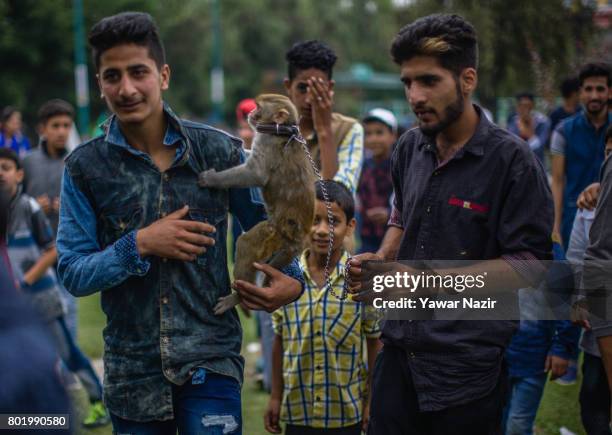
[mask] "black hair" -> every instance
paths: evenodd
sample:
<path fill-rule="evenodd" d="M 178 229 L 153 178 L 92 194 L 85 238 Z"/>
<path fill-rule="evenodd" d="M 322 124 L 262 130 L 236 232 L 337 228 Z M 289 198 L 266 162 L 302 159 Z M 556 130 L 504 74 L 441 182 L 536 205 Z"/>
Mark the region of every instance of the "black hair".
<path fill-rule="evenodd" d="M 5 106 L 0 113 L 0 123 L 3 124 L 9 120 L 13 114 L 19 112 L 15 107 L 11 106 Z"/>
<path fill-rule="evenodd" d="M 93 59 L 96 70 L 99 70 L 100 64 L 100 58 L 103 52 L 118 45 L 125 44 L 136 44 L 148 48 L 149 55 L 155 62 L 159 70 L 166 63 L 164 46 L 159 35 L 159 30 L 154 20 L 148 13 L 136 12 L 124 12 L 109 17 L 105 17 L 93 26 L 88 37 L 92 50 Z"/>
<path fill-rule="evenodd" d="M 535 96 L 533 93 L 527 92 L 526 91 L 524 92 L 517 93 L 515 97 L 517 101 L 524 98 L 528 99 L 533 102 L 535 102 Z"/>
<path fill-rule="evenodd" d="M 396 36 L 391 47 L 391 54 L 394 61 L 398 65 L 418 55 L 431 56 L 436 57 L 442 66 L 458 75 L 466 68 L 477 68 L 478 62 L 478 55 L 477 36 L 474 27 L 461 16 L 454 14 L 434 14 L 419 19 L 403 27 Z"/>
<path fill-rule="evenodd" d="M 579 85 L 582 86 L 587 78 L 594 77 L 605 77 L 607 80 L 607 85 L 608 87 L 612 86 L 612 78 L 610 66 L 606 63 L 588 63 L 583 66 L 580 71 L 578 76 L 579 80 Z"/>
<path fill-rule="evenodd" d="M 14 161 L 18 170 L 22 168 L 21 161 L 18 156 L 11 148 L 1 147 L 0 148 L 0 159 L 5 159 Z"/>
<path fill-rule="evenodd" d="M 324 185 L 327 192 L 327 195 L 330 202 L 335 202 L 343 211 L 346 216 L 347 222 L 353 218 L 355 213 L 355 203 L 352 194 L 344 184 L 332 180 L 316 181 L 316 196 L 317 200 L 326 201 L 323 193 L 322 184 Z"/>
<path fill-rule="evenodd" d="M 568 77 L 561 82 L 559 89 L 561 94 L 563 98 L 568 98 L 574 93 L 578 92 L 580 88 L 580 83 L 578 77 Z"/>
<path fill-rule="evenodd" d="M 64 115 L 68 116 L 72 119 L 74 119 L 74 109 L 71 104 L 61 99 L 53 99 L 44 103 L 40 108 L 38 112 L 38 118 L 39 122 L 43 124 L 47 122 L 51 118 L 57 116 Z"/>
<path fill-rule="evenodd" d="M 608 142 L 608 140 L 612 139 L 612 124 L 608 126 L 605 133 L 604 143 Z"/>
<path fill-rule="evenodd" d="M 297 75 L 298 71 L 305 70 L 312 68 L 320 70 L 327 74 L 329 80 L 332 78 L 332 71 L 337 59 L 336 55 L 330 47 L 324 43 L 316 40 L 310 40 L 301 42 L 295 43 L 287 53 L 285 57 L 288 64 L 288 77 L 290 81 Z"/>

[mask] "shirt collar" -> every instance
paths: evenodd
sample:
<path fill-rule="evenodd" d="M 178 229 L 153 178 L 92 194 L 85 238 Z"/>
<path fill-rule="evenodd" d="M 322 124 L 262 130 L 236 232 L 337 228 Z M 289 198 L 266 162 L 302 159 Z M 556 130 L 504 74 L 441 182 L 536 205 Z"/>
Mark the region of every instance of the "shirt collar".
<path fill-rule="evenodd" d="M 337 264 L 330 271 L 330 280 L 333 286 L 337 284 L 337 281 L 344 278 L 344 267 L 349 258 L 347 251 L 343 249 L 341 257 Z M 300 261 L 303 266 L 303 274 L 306 281 L 309 287 L 318 289 L 317 285 L 312 278 L 308 270 L 308 257 L 310 253 L 310 249 L 306 248 L 303 252 Z M 326 285 L 325 289 L 328 287 Z"/>
<path fill-rule="evenodd" d="M 484 153 L 484 147 L 488 134 L 489 129 L 492 124 L 488 119 L 481 107 L 474 103 L 473 105 L 479 117 L 479 122 L 473 135 L 463 147 L 457 152 L 456 156 L 460 156 L 466 152 L 478 156 L 482 156 Z M 424 134 L 419 130 L 421 137 L 418 147 L 419 151 L 425 148 L 426 151 L 435 152 L 435 138 Z"/>
<path fill-rule="evenodd" d="M 174 113 L 168 105 L 164 102 L 163 110 L 168 122 L 166 132 L 162 143 L 167 146 L 171 146 L 182 140 L 184 145 L 187 141 L 183 141 L 185 138 L 179 118 Z M 105 138 L 106 142 L 119 146 L 124 147 L 131 150 L 132 148 L 128 143 L 125 137 L 121 131 L 115 114 L 113 114 L 101 125 L 106 132 Z"/>

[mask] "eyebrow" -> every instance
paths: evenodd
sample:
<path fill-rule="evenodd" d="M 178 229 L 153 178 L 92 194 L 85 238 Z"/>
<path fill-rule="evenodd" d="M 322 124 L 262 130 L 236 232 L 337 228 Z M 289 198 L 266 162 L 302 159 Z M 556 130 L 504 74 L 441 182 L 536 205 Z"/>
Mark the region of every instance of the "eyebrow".
<path fill-rule="evenodd" d="M 422 81 L 427 80 L 438 79 L 441 77 L 440 76 L 436 74 L 426 73 L 425 74 L 421 74 L 416 76 L 412 79 L 406 76 L 401 76 L 400 79 L 404 84 L 408 81 Z"/>

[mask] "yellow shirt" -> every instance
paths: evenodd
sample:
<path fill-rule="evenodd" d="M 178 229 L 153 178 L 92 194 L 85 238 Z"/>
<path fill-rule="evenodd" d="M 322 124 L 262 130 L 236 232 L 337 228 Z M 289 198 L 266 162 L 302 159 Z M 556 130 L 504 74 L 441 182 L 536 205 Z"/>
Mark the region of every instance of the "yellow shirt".
<path fill-rule="evenodd" d="M 298 300 L 275 311 L 271 316 L 275 333 L 282 336 L 283 348 L 283 369 L 284 387 L 281 414 L 281 419 L 287 423 L 320 428 L 335 428 L 353 425 L 361 421 L 362 404 L 367 388 L 367 378 L 365 338 L 378 338 L 380 334 L 376 310 L 354 301 L 350 297 L 342 301 L 333 296 L 327 289 L 319 289 L 308 273 L 307 264 L 308 249 L 299 260 L 304 271 L 305 291 Z M 344 283 L 343 269 L 348 256 L 345 252 L 331 274 L 332 287 L 337 295 L 341 294 Z"/>

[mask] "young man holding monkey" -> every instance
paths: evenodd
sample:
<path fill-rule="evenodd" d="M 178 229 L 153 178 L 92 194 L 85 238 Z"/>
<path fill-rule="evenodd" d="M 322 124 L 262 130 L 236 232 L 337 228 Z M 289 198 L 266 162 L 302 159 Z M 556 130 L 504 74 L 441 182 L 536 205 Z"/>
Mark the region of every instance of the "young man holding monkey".
<path fill-rule="evenodd" d="M 242 159 L 240 141 L 214 128 L 179 119 L 162 100 L 162 94 L 169 86 L 170 71 L 156 25 L 148 14 L 128 12 L 103 19 L 92 28 L 89 36 L 100 89 L 113 115 L 105 127 L 106 134 L 80 146 L 67 158 L 62 189 L 58 238 L 59 274 L 68 290 L 79 296 L 102 291 L 101 303 L 108 320 L 104 331 L 105 399 L 116 433 L 148 434 L 189 433 L 242 433 L 240 389 L 243 373 L 240 323 L 235 309 L 216 317 L 212 312 L 218 297 L 229 293 L 225 240 L 229 209 L 247 230 L 263 217 L 263 208 L 254 203 L 249 189 L 203 189 L 197 186 L 198 174 L 209 167 L 219 171 L 239 164 Z M 270 277 L 270 287 L 264 289 L 239 280 L 233 284 L 247 308 L 272 310 L 299 297 L 301 273 L 294 262 L 291 278 L 266 265 L 255 265 Z"/>
<path fill-rule="evenodd" d="M 396 203 L 389 227 L 379 252 L 352 257 L 350 271 L 351 291 L 360 291 L 365 275 L 361 265 L 363 260 L 465 260 L 475 263 L 482 260 L 503 279 L 499 287 L 522 288 L 533 279 L 528 261 L 550 259 L 552 220 L 552 200 L 543 168 L 525 142 L 489 122 L 480 108 L 472 103 L 471 96 L 477 85 L 477 37 L 473 26 L 458 15 L 433 15 L 419 19 L 401 29 L 391 48 L 393 59 L 400 66 L 407 99 L 419 120 L 419 126 L 401 137 L 392 156 L 392 176 Z M 506 382 L 503 355 L 518 322 L 510 320 L 479 321 L 441 320 L 387 320 L 382 331 L 383 351 L 379 354 L 374 371 L 373 394 L 368 435 L 441 435 L 451 433 L 488 435 L 500 433 Z M 475 275 L 483 271 L 476 264 L 458 273 Z M 370 296 L 361 294 L 355 298 L 361 300 Z M 431 273 L 444 275 L 443 269 Z"/>

